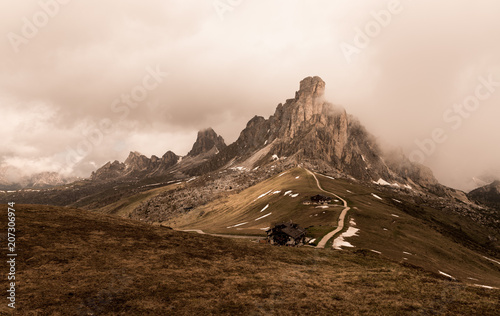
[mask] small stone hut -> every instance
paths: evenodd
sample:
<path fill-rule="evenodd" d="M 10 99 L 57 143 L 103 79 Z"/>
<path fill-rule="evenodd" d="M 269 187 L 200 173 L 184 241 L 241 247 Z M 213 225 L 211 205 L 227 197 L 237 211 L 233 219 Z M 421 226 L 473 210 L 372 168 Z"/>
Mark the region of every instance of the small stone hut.
<path fill-rule="evenodd" d="M 290 222 L 286 223 L 281 223 L 277 224 L 272 228 L 267 231 L 267 238 L 270 244 L 289 246 L 297 246 L 305 244 L 306 230 L 302 228 L 297 224 Z"/>

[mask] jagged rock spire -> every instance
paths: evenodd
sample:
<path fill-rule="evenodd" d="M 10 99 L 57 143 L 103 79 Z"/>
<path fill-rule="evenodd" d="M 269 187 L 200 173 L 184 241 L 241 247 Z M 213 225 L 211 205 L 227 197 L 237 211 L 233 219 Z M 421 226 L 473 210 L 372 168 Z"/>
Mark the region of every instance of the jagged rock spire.
<path fill-rule="evenodd" d="M 197 139 L 193 146 L 191 151 L 188 154 L 188 156 L 196 156 L 200 154 L 205 153 L 215 148 L 219 151 L 226 147 L 226 145 L 223 138 L 216 133 L 212 128 L 208 128 L 208 129 L 200 131 L 198 133 Z"/>

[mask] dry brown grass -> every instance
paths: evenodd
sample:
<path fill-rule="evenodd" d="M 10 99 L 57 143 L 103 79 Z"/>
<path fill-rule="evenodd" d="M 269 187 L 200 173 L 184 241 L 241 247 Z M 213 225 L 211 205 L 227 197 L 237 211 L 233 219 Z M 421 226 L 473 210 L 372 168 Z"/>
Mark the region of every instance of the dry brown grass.
<path fill-rule="evenodd" d="M 400 315 L 404 314 L 431 315 L 437 314 L 460 315 L 495 315 L 500 307 L 498 300 L 500 291 L 476 288 L 447 280 L 416 268 L 383 259 L 367 251 L 336 251 L 307 248 L 282 248 L 256 244 L 243 240 L 236 240 L 179 232 L 103 215 L 72 209 L 38 206 L 17 206 L 19 235 L 18 246 L 19 258 L 18 275 L 19 315 L 272 315 Z M 0 313 L 7 316 L 6 302 L 0 306 Z M 2 219 L 6 218 L 5 206 L 0 213 Z M 0 269 L 7 271 L 4 262 Z"/>

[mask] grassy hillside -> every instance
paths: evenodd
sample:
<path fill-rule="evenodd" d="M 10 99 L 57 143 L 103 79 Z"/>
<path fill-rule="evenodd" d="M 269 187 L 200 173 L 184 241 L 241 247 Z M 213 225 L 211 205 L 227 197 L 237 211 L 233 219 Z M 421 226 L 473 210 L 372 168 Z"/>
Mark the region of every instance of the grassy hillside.
<path fill-rule="evenodd" d="M 265 235 L 264 230 L 278 222 L 291 220 L 305 228 L 309 227 L 310 237 L 319 238 L 336 227 L 338 217 L 343 208 L 342 203 L 338 201 L 327 207 L 319 207 L 315 205 L 306 205 L 302 204 L 311 196 L 324 193 L 319 190 L 315 181 L 304 169 L 296 168 L 271 178 L 245 190 L 238 194 L 226 197 L 197 208 L 189 213 L 164 224 L 181 229 L 199 229 L 209 233 L 256 235 Z"/>
<path fill-rule="evenodd" d="M 109 214 L 116 215 L 122 217 L 128 217 L 142 202 L 146 201 L 152 197 L 162 193 L 171 191 L 177 188 L 182 186 L 182 184 L 176 183 L 177 184 L 172 184 L 158 188 L 153 189 L 134 194 L 130 196 L 125 196 L 121 198 L 117 201 L 107 205 L 94 209 L 94 210 L 104 214 Z M 96 198 L 93 196 L 89 198 Z"/>
<path fill-rule="evenodd" d="M 499 308 L 499 290 L 489 290 L 447 280 L 439 275 L 386 259 L 368 251 L 328 251 L 306 248 L 273 247 L 245 241 L 179 232 L 105 215 L 95 214 L 80 210 L 42 206 L 17 205 L 18 249 L 18 315 L 260 315 L 264 314 L 287 315 L 357 315 L 362 314 L 379 315 L 432 314 L 455 315 L 496 315 Z M 5 302 L 0 307 L 0 315 L 10 315 Z M 0 218 L 6 218 L 6 206 L 0 208 Z M 0 269 L 8 271 L 3 259 Z M 7 236 L 2 232 L 2 241 Z"/>
<path fill-rule="evenodd" d="M 357 235 L 345 239 L 357 248 L 367 249 L 393 260 L 406 262 L 436 273 L 440 271 L 464 282 L 500 287 L 500 265 L 489 259 L 500 261 L 494 248 L 488 247 L 487 238 L 484 228 L 459 215 L 423 205 L 416 205 L 406 201 L 407 196 L 390 191 L 386 191 L 376 186 L 370 187 L 353 182 L 317 175 L 322 187 L 345 198 L 351 208 L 346 219 L 346 223 L 353 222 L 358 230 Z M 301 168 L 295 168 L 281 175 L 273 177 L 235 195 L 207 204 L 171 221 L 166 224 L 179 229 L 197 229 L 209 233 L 256 235 L 265 235 L 263 230 L 277 222 L 292 220 L 304 227 L 308 227 L 309 236 L 318 239 L 336 228 L 337 219 L 342 208 L 340 203 L 327 209 L 320 209 L 302 204 L 306 197 L 320 193 L 314 178 Z M 283 194 L 288 191 L 299 195 L 295 197 Z M 331 249 L 333 239 L 326 245 Z M 270 213 L 266 218 L 259 218 Z"/>

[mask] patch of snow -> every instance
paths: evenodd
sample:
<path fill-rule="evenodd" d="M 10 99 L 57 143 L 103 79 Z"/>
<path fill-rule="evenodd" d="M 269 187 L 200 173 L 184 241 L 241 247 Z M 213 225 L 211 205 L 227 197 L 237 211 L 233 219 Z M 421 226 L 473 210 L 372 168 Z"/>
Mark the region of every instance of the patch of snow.
<path fill-rule="evenodd" d="M 391 214 L 391 216 L 399 218 L 401 216 L 399 216 L 395 214 Z"/>
<path fill-rule="evenodd" d="M 456 280 L 454 277 L 448 274 L 438 270 L 439 274 L 440 274 L 447 277 L 452 279 L 455 280 Z"/>
<path fill-rule="evenodd" d="M 474 278 L 468 277 L 467 279 L 475 281 L 479 281 L 479 280 Z"/>
<path fill-rule="evenodd" d="M 408 252 L 403 251 L 405 252 L 402 253 L 409 255 L 414 255 Z"/>
<path fill-rule="evenodd" d="M 500 262 L 489 258 L 484 256 L 482 257 L 490 261 L 500 265 Z"/>
<path fill-rule="evenodd" d="M 269 206 L 269 204 L 268 204 L 259 212 L 262 212 L 268 208 Z"/>
<path fill-rule="evenodd" d="M 349 190 L 345 190 L 349 193 L 354 193 Z"/>
<path fill-rule="evenodd" d="M 249 222 L 246 222 L 238 224 L 231 226 L 226 227 L 228 228 L 233 228 L 247 224 Z"/>
<path fill-rule="evenodd" d="M 374 182 L 375 184 L 382 185 L 390 185 L 390 183 L 381 178 L 378 178 L 380 179 L 376 182 Z"/>
<path fill-rule="evenodd" d="M 260 228 L 260 230 L 266 231 L 270 229 L 270 227 L 265 227 L 267 228 Z"/>
<path fill-rule="evenodd" d="M 359 229 L 353 227 L 349 227 L 348 230 L 335 239 L 332 246 L 334 249 L 341 250 L 341 247 L 355 247 L 344 239 L 345 238 L 356 236 Z"/>
<path fill-rule="evenodd" d="M 269 194 L 272 190 L 271 190 L 267 192 L 258 196 L 254 201 L 255 201 Z"/>
<path fill-rule="evenodd" d="M 340 202 L 340 201 L 336 199 L 336 200 L 333 201 L 335 202 Z"/>
<path fill-rule="evenodd" d="M 335 178 L 330 176 L 324 175 L 322 176 L 330 179 L 335 180 Z"/>
<path fill-rule="evenodd" d="M 309 244 L 316 242 L 314 241 L 316 241 L 316 238 L 315 238 L 311 240 L 310 239 Z"/>
<path fill-rule="evenodd" d="M 402 203 L 402 202 L 396 199 L 391 199 L 394 200 L 396 202 L 401 203 Z"/>
<path fill-rule="evenodd" d="M 142 186 L 139 188 L 152 187 L 150 186 L 155 186 L 163 184 L 164 183 L 154 183 L 156 184 L 151 184 Z"/>
<path fill-rule="evenodd" d="M 280 191 L 275 191 L 271 194 L 275 195 L 273 194 L 278 194 L 282 192 Z"/>
<path fill-rule="evenodd" d="M 275 154 L 272 155 L 272 160 L 275 161 L 275 160 L 279 160 L 279 157 Z"/>
<path fill-rule="evenodd" d="M 409 185 L 407 184 L 403 186 L 406 188 L 412 190 L 413 188 Z"/>
<path fill-rule="evenodd" d="M 299 179 L 300 177 L 301 176 L 297 176 L 296 178 L 295 176 L 295 179 Z"/>
<path fill-rule="evenodd" d="M 264 144 L 264 146 L 267 145 L 268 141 L 267 139 Z"/>
<path fill-rule="evenodd" d="M 474 284 L 474 286 L 483 288 L 488 289 L 497 289 L 499 288 L 484 285 Z"/>
<path fill-rule="evenodd" d="M 327 209 L 330 207 L 328 206 L 317 206 L 315 208 L 323 209 Z"/>
<path fill-rule="evenodd" d="M 256 219 L 254 220 L 256 221 L 262 219 L 271 215 L 273 213 L 271 212 L 267 214 Z"/>
<path fill-rule="evenodd" d="M 292 193 L 292 190 L 288 191 L 287 190 L 284 194 L 284 196 L 288 195 Z"/>
<path fill-rule="evenodd" d="M 282 173 L 277 177 L 280 177 L 288 173 L 290 171 L 287 171 Z"/>
<path fill-rule="evenodd" d="M 253 171 L 254 171 L 258 170 L 260 166 L 258 166 L 254 168 Z"/>
<path fill-rule="evenodd" d="M 388 229 L 384 228 L 383 229 L 384 231 L 388 231 Z"/>
<path fill-rule="evenodd" d="M 361 156 L 363 161 L 366 162 L 366 160 L 364 156 L 362 154 Z"/>
<path fill-rule="evenodd" d="M 371 251 L 378 254 L 383 254 L 379 251 L 373 250 L 369 250 Z"/>
<path fill-rule="evenodd" d="M 290 195 L 293 199 L 294 198 L 300 195 L 298 194 L 300 193 L 298 193 Z"/>
<path fill-rule="evenodd" d="M 377 195 L 373 193 L 371 193 L 372 196 L 380 200 L 384 200 L 382 198 Z"/>

